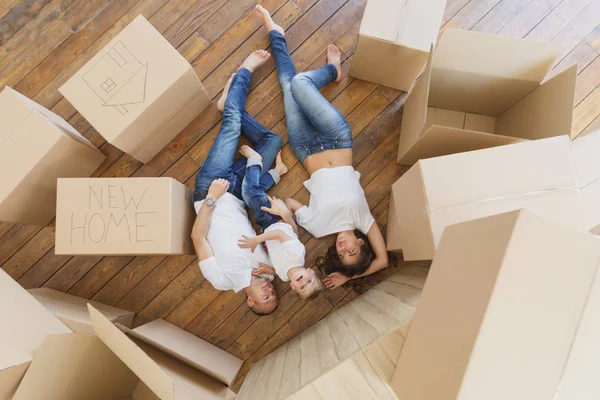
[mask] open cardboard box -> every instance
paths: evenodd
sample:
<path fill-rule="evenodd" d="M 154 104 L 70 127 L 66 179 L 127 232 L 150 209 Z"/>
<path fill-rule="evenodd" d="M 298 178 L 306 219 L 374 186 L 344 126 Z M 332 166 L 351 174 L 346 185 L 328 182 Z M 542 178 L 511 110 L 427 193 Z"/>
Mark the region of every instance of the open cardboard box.
<path fill-rule="evenodd" d="M 149 161 L 212 102 L 190 64 L 176 50 L 143 16 L 139 15 L 58 90 L 109 143 L 145 163 Z"/>
<path fill-rule="evenodd" d="M 89 300 L 47 288 L 28 289 L 28 291 L 31 295 L 54 315 L 60 319 L 69 329 L 75 333 L 94 333 L 87 306 L 88 303 L 92 305 L 113 323 L 118 323 L 127 327 L 131 327 L 135 313 Z"/>
<path fill-rule="evenodd" d="M 49 335 L 36 353 L 35 357 L 13 400 L 26 400 L 42 398 L 46 400 L 110 400 L 131 399 L 135 400 L 228 399 L 235 396 L 222 381 L 231 382 L 239 370 L 243 361 L 164 321 L 155 321 L 132 331 L 127 328 L 128 336 L 90 304 L 89 311 L 96 335 L 86 334 Z"/>
<path fill-rule="evenodd" d="M 586 221 L 586 226 L 593 234 L 600 235 L 600 130 L 576 138 L 571 144 L 574 162 L 579 181 L 580 194 Z"/>
<path fill-rule="evenodd" d="M 446 29 L 435 52 L 431 52 L 424 72 L 410 94 L 404 107 L 397 163 L 411 165 L 421 159 L 486 148 L 530 140 L 570 134 L 571 128 L 577 72 L 576 64 L 543 83 L 544 79 L 552 67 L 564 53 L 565 49 L 563 45 L 454 29 Z"/>
<path fill-rule="evenodd" d="M 157 178 L 100 178 L 78 179 L 59 179 L 56 218 L 56 254 L 123 255 L 167 254 L 195 254 L 190 235 L 195 218 L 191 190 L 173 178 L 159 177 Z"/>
<path fill-rule="evenodd" d="M 405 91 L 409 90 L 427 62 L 431 44 L 436 42 L 445 6 L 447 0 L 368 0 L 361 24 L 359 36 L 349 76 Z"/>
<path fill-rule="evenodd" d="M 0 220 L 16 222 L 26 224 L 47 225 L 53 219 L 56 209 L 56 179 L 60 177 L 88 177 L 100 166 L 106 157 L 78 132 L 62 118 L 10 88 L 6 86 L 0 94 Z"/>
<path fill-rule="evenodd" d="M 390 204 L 387 237 L 388 251 L 403 251 L 404 260 L 432 260 L 444 229 L 449 225 L 456 223 L 519 209 L 524 209 L 584 232 L 586 226 L 579 196 L 577 175 L 573 163 L 570 140 L 568 136 L 545 139 L 421 160 L 392 185 L 392 200 Z"/>
<path fill-rule="evenodd" d="M 402 400 L 507 399 L 547 400 L 552 399 L 578 400 L 599 398 L 598 373 L 600 349 L 598 342 L 600 327 L 598 292 L 589 290 L 598 285 L 598 267 L 600 263 L 600 241 L 592 235 L 577 231 L 536 215 L 521 210 L 452 225 L 445 230 L 391 382 L 393 390 Z"/>

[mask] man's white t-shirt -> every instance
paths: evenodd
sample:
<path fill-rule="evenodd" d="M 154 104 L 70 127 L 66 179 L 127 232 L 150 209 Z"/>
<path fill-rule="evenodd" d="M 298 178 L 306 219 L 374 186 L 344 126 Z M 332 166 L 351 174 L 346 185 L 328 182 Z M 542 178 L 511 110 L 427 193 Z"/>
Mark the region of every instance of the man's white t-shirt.
<path fill-rule="evenodd" d="M 253 238 L 256 234 L 249 221 L 244 202 L 229 193 L 226 193 L 217 200 L 216 206 L 213 212 L 207 237 L 209 243 L 212 249 L 214 256 L 199 262 L 200 268 L 204 277 L 218 290 L 233 290 L 237 292 L 249 286 L 251 281 L 251 274 L 253 269 L 258 267 L 259 262 L 271 265 L 269 258 L 260 245 L 253 253 L 250 249 L 241 249 L 237 244 L 242 235 Z M 204 201 L 199 201 L 194 204 L 197 213 L 203 205 Z M 273 280 L 273 275 L 261 275 L 269 280 Z"/>
<path fill-rule="evenodd" d="M 291 225 L 283 222 L 278 222 L 268 227 L 264 232 L 276 231 L 281 231 L 291 239 L 283 243 L 278 240 L 267 240 L 266 244 L 274 269 L 281 280 L 285 282 L 289 281 L 287 274 L 290 269 L 294 267 L 300 267 L 304 266 L 305 260 L 305 247 L 299 240 Z"/>
<path fill-rule="evenodd" d="M 347 230 L 357 229 L 366 235 L 375 221 L 371 213 L 362 188 L 360 184 L 360 173 L 350 166 L 331 168 L 322 168 L 313 173 L 310 179 L 303 183 L 311 194 L 309 205 L 301 207 L 294 215 L 297 222 L 316 238 Z"/>

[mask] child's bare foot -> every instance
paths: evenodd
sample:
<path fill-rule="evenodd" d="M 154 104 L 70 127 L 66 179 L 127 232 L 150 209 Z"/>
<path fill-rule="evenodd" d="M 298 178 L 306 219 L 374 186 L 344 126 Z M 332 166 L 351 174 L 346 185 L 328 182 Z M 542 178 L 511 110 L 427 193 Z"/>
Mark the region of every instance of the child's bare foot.
<path fill-rule="evenodd" d="M 285 37 L 285 32 L 283 28 L 275 23 L 272 19 L 270 14 L 268 10 L 258 4 L 253 11 L 255 15 L 260 21 L 266 29 L 268 33 L 273 30 L 274 30 L 280 33 Z"/>
<path fill-rule="evenodd" d="M 262 156 L 257 152 L 249 146 L 245 145 L 242 145 L 240 149 L 239 153 L 248 159 L 252 158 L 261 160 L 262 162 Z"/>
<path fill-rule="evenodd" d="M 223 112 L 225 104 L 229 91 L 234 75 L 233 73 L 227 82 L 223 90 L 222 95 L 218 101 L 217 104 L 217 109 L 222 112 Z"/>
<path fill-rule="evenodd" d="M 279 151 L 276 157 L 276 164 L 274 169 L 276 170 L 280 177 L 284 175 L 288 172 L 288 168 L 283 162 L 281 154 L 281 151 Z"/>
<path fill-rule="evenodd" d="M 259 67 L 265 63 L 271 56 L 267 51 L 263 50 L 257 50 L 253 52 L 246 58 L 241 67 L 253 72 Z"/>
<path fill-rule="evenodd" d="M 341 59 L 341 52 L 338 47 L 333 44 L 329 44 L 327 51 L 327 60 L 328 64 L 331 64 L 335 66 L 337 70 L 337 78 L 334 82 L 339 82 L 342 80 Z"/>

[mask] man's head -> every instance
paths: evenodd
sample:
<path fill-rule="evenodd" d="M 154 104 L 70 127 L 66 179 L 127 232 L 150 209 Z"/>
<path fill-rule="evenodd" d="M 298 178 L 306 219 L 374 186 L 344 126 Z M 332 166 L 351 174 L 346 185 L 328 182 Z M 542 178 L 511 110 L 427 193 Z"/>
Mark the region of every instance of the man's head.
<path fill-rule="evenodd" d="M 316 298 L 323 287 L 323 284 L 315 272 L 311 269 L 303 267 L 294 267 L 289 276 L 291 289 L 298 295 L 300 299 L 305 300 Z"/>
<path fill-rule="evenodd" d="M 245 289 L 247 297 L 246 303 L 256 315 L 267 315 L 273 312 L 277 308 L 278 302 L 277 294 L 274 287 L 270 281 L 262 277 L 253 275 L 251 281 L 250 286 Z"/>

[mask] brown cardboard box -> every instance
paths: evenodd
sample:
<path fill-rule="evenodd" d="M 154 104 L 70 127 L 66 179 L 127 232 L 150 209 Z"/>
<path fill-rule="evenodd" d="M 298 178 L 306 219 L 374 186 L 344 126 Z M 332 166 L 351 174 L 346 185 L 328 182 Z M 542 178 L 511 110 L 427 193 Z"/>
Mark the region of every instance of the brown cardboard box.
<path fill-rule="evenodd" d="M 108 319 L 112 322 L 121 324 L 127 327 L 131 327 L 135 313 L 78 297 L 47 288 L 38 288 L 27 290 L 31 295 L 43 305 L 53 314 L 61 320 L 69 329 L 75 333 L 94 333 L 87 307 L 88 302 L 101 312 Z"/>
<path fill-rule="evenodd" d="M 404 400 L 501 400 L 549 400 L 554 398 L 600 261 L 600 241 L 585 232 L 580 232 L 521 210 L 449 226 L 445 231 L 422 294 L 420 302 L 391 382 L 398 397 Z M 576 396 L 567 399 L 581 399 Z"/>
<path fill-rule="evenodd" d="M 445 227 L 456 223 L 523 208 L 562 224 L 585 231 L 584 215 L 581 209 L 577 178 L 572 159 L 570 141 L 567 136 L 552 138 L 421 160 L 392 185 L 393 198 L 389 215 L 397 218 L 388 220 L 388 251 L 403 250 L 404 260 L 431 260 L 434 255 Z M 399 234 L 399 239 L 390 236 Z"/>
<path fill-rule="evenodd" d="M 600 131 L 596 131 L 583 136 L 577 137 L 572 143 L 572 149 L 575 166 L 579 181 L 580 194 L 586 220 L 586 225 L 589 230 L 596 234 L 600 234 L 600 135 Z"/>
<path fill-rule="evenodd" d="M 106 157 L 63 119 L 10 88 L 6 86 L 0 94 L 0 172 L 0 220 L 11 221 L 27 224 L 46 225 L 54 218 L 56 207 L 56 178 L 61 177 L 86 177 L 91 175 Z"/>
<path fill-rule="evenodd" d="M 409 90 L 427 62 L 430 46 L 436 42 L 445 6 L 447 0 L 369 0 L 361 23 L 360 32 L 353 60 L 350 76 L 405 91 Z"/>
<path fill-rule="evenodd" d="M 398 160 L 400 164 L 412 165 L 421 159 L 537 139 L 569 134 L 571 129 L 577 71 L 576 64 L 543 83 L 544 78 L 565 51 L 562 45 L 461 30 L 449 29 L 444 32 L 436 51 L 431 54 L 424 72 L 410 94 L 404 108 L 399 147 Z"/>
<path fill-rule="evenodd" d="M 58 179 L 58 189 L 55 254 L 126 255 L 164 254 L 194 254 L 194 249 L 190 237 L 195 215 L 192 203 L 192 193 L 187 187 L 171 178 L 91 178 L 87 179 Z"/>
<path fill-rule="evenodd" d="M 42 399 L 47 400 L 110 400 L 131 399 L 135 400 L 230 399 L 236 396 L 224 384 L 201 371 L 222 373 L 232 367 L 231 360 L 237 360 L 238 371 L 241 361 L 204 341 L 162 320 L 141 326 L 133 331 L 121 327 L 131 333 L 131 339 L 90 304 L 89 311 L 97 336 L 89 334 L 48 335 L 36 353 L 30 368 L 18 389 L 14 400 Z"/>
<path fill-rule="evenodd" d="M 191 66 L 141 14 L 136 18 L 79 71 L 60 88 L 60 92 L 91 124 L 108 142 L 143 162 L 148 162 L 202 111 L 212 102 Z"/>
<path fill-rule="evenodd" d="M 0 268 L 0 319 L 3 325 L 0 329 L 0 400 L 10 400 L 26 372 L 33 358 L 34 352 L 43 341 L 46 335 L 52 333 L 67 333 L 72 332 L 59 319 L 54 316 L 28 293 L 4 271 Z"/>

